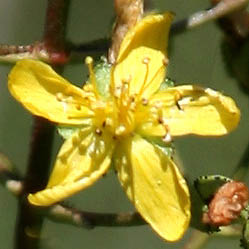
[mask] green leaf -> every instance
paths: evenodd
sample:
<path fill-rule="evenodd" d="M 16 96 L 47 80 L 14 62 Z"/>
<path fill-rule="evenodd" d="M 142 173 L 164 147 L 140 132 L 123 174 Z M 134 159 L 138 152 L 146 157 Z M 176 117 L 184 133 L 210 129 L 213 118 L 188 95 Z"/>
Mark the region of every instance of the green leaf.
<path fill-rule="evenodd" d="M 233 180 L 229 178 L 224 176 L 218 175 L 210 175 L 206 176 L 201 176 L 195 180 L 194 185 L 201 198 L 202 198 L 204 202 L 208 204 L 210 200 L 213 196 L 219 187 L 220 187 L 226 183 L 231 181 Z"/>

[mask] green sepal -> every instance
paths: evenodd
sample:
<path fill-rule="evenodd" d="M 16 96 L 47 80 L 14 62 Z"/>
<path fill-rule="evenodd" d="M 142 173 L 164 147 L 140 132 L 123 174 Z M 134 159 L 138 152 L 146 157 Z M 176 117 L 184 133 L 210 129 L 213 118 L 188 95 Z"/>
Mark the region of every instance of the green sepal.
<path fill-rule="evenodd" d="M 162 141 L 162 138 L 154 137 L 144 137 L 144 139 L 145 139 L 161 150 L 167 157 L 172 158 L 174 153 L 175 148 L 174 147 L 173 143 L 172 142 L 168 143 L 164 143 L 166 142 Z"/>
<path fill-rule="evenodd" d="M 96 83 L 98 91 L 102 96 L 106 98 L 109 97 L 110 93 L 109 90 L 110 82 L 111 68 L 111 64 L 108 63 L 106 57 L 102 56 L 99 62 L 97 62 L 94 68 L 94 71 L 96 79 Z"/>
<path fill-rule="evenodd" d="M 241 247 L 246 248 L 244 249 L 249 249 L 249 220 L 247 219 L 244 224 L 243 229 L 241 243 Z M 244 211 L 247 212 L 248 215 L 248 210 Z"/>
<path fill-rule="evenodd" d="M 218 175 L 210 175 L 208 176 L 201 176 L 194 181 L 194 185 L 197 191 L 204 202 L 204 203 L 208 204 L 210 200 L 218 189 L 220 187 L 226 183 L 231 181 L 233 180 L 229 178 L 224 176 Z"/>
<path fill-rule="evenodd" d="M 159 90 L 160 91 L 164 90 L 170 87 L 174 87 L 175 83 L 172 79 L 168 78 L 165 78 L 163 82 L 161 84 Z"/>
<path fill-rule="evenodd" d="M 79 127 L 75 127 L 61 126 L 57 126 L 57 130 L 60 136 L 62 136 L 65 140 L 70 138 L 73 134 L 75 132 L 79 130 L 80 129 Z"/>

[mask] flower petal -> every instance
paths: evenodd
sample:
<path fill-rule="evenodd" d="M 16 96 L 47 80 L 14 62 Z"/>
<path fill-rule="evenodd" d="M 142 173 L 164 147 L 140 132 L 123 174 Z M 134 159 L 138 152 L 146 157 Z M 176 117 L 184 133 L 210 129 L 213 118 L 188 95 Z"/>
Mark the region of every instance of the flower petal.
<path fill-rule="evenodd" d="M 91 128 L 85 128 L 78 131 L 69 139 L 65 141 L 59 153 L 52 173 L 47 186 L 45 190 L 40 191 L 34 194 L 29 194 L 28 198 L 30 203 L 41 206 L 48 206 L 64 199 L 90 186 L 106 172 L 110 165 L 113 148 L 113 144 L 110 137 L 103 134 L 99 135 L 93 132 Z"/>
<path fill-rule="evenodd" d="M 168 38 L 169 29 L 173 15 L 170 13 L 166 13 L 163 15 L 150 15 L 141 20 L 134 28 L 129 31 L 122 42 L 117 60 L 117 64 L 114 68 L 114 81 L 112 82 L 114 85 L 114 94 L 125 82 L 129 84 L 129 95 L 138 94 L 142 97 L 148 97 L 158 89 L 165 76 L 165 67 L 167 63 L 166 51 Z"/>
<path fill-rule="evenodd" d="M 35 115 L 43 117 L 53 122 L 64 124 L 81 124 L 85 122 L 81 118 L 92 116 L 92 111 L 86 106 L 86 102 L 84 99 L 86 93 L 79 88 L 74 86 L 59 75 L 48 65 L 42 62 L 34 60 L 23 60 L 18 62 L 12 70 L 9 76 L 8 86 L 11 93 L 22 105 Z"/>
<path fill-rule="evenodd" d="M 240 119 L 240 112 L 232 98 L 225 96 L 218 92 L 208 88 L 204 89 L 200 87 L 196 87 L 191 85 L 184 85 L 175 87 L 159 92 L 152 96 L 149 101 L 149 105 L 162 110 L 162 119 L 165 125 L 168 126 L 170 134 L 173 136 L 177 136 L 189 134 L 194 134 L 206 136 L 214 136 L 226 134 L 236 128 Z"/>
<path fill-rule="evenodd" d="M 122 146 L 117 146 L 118 150 L 116 156 L 115 165 L 118 172 L 119 179 L 123 187 L 129 198 L 134 204 L 138 211 L 143 217 L 161 237 L 168 241 L 175 241 L 181 238 L 188 226 L 190 219 L 190 201 L 189 192 L 185 181 L 176 166 L 170 158 L 166 156 L 160 148 L 155 146 L 138 136 L 123 141 Z"/>

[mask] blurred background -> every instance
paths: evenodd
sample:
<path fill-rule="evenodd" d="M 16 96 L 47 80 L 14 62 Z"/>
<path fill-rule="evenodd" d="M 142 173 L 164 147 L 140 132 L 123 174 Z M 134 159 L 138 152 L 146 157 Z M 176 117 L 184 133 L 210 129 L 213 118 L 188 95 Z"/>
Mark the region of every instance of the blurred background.
<path fill-rule="evenodd" d="M 222 33 L 215 23 L 211 22 L 189 31 L 170 37 L 170 63 L 168 75 L 178 83 L 194 83 L 219 90 L 235 99 L 241 110 L 242 116 L 238 129 L 228 136 L 217 138 L 208 138 L 189 136 L 178 138 L 175 142 L 179 158 L 191 180 L 193 180 L 200 175 L 213 174 L 219 174 L 229 176 L 240 160 L 249 140 L 248 96 L 240 88 L 237 81 L 227 72 L 221 51 Z M 182 240 L 176 243 L 166 243 L 160 238 L 147 226 L 124 228 L 96 228 L 92 230 L 86 230 L 59 224 L 46 220 L 44 226 L 42 236 L 42 249 L 76 249 L 80 248 L 89 249 L 145 249 L 182 248 L 190 234 L 191 228 Z M 8 156 L 23 175 L 25 171 L 29 145 L 29 141 L 32 122 L 31 115 L 20 106 L 10 95 L 7 88 L 7 76 L 12 65 L 0 63 L 0 150 Z M 47 0 L 25 0 L 21 1 L 10 0 L 8 1 L 0 1 L 0 44 L 29 44 L 42 38 L 46 6 Z M 113 0 L 72 0 L 70 12 L 67 36 L 72 42 L 80 43 L 109 36 L 114 16 Z M 123 192 L 115 175 L 110 172 L 107 176 L 88 189 L 69 199 L 72 204 L 84 210 L 103 212 L 116 212 L 134 210 Z M 13 248 L 13 239 L 17 209 L 17 199 L 0 186 L 0 248 L 7 249 Z M 176 13 L 175 20 L 179 20 L 197 11 L 210 7 L 209 1 L 181 0 L 151 0 L 153 9 L 162 12 L 168 9 Z M 86 79 L 87 74 L 82 59 L 82 63 L 66 66 L 64 75 L 69 81 L 80 84 Z M 219 238 L 211 238 L 205 248 L 239 248 L 239 238 Z M 62 141 L 57 134 L 54 144 L 54 157 Z"/>

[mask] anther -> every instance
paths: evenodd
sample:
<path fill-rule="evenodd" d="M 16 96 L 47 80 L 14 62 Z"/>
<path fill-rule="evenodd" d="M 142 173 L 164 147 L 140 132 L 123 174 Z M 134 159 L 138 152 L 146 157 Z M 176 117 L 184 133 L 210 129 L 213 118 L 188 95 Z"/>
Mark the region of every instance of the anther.
<path fill-rule="evenodd" d="M 118 86 L 115 88 L 114 95 L 116 98 L 119 98 L 121 94 L 121 88 L 122 87 Z"/>
<path fill-rule="evenodd" d="M 182 111 L 183 109 L 180 105 L 178 101 L 176 101 L 176 105 L 178 109 Z"/>
<path fill-rule="evenodd" d="M 81 106 L 80 105 L 76 105 L 76 109 L 80 111 L 81 110 Z"/>
<path fill-rule="evenodd" d="M 102 126 L 104 129 L 106 125 L 106 121 L 103 121 Z"/>
<path fill-rule="evenodd" d="M 93 61 L 92 57 L 88 56 L 87 56 L 85 60 L 86 65 L 87 64 L 90 76 L 90 82 L 93 84 L 89 84 L 89 87 L 93 87 L 93 92 L 96 98 L 98 98 L 99 97 L 97 89 L 97 84 L 95 75 L 93 67 Z M 86 88 L 86 84 L 83 88 Z"/>
<path fill-rule="evenodd" d="M 170 133 L 166 132 L 168 133 L 162 138 L 163 142 L 168 143 L 170 143 L 172 141 L 172 137 L 171 137 Z"/>
<path fill-rule="evenodd" d="M 135 102 L 135 96 L 130 96 L 130 100 L 131 102 Z"/>
<path fill-rule="evenodd" d="M 162 61 L 163 65 L 166 66 L 170 63 L 169 62 L 168 58 L 164 57 Z"/>
<path fill-rule="evenodd" d="M 102 135 L 102 132 L 98 127 L 95 131 L 96 134 L 100 136 Z"/>
<path fill-rule="evenodd" d="M 176 105 L 179 110 L 183 110 L 179 102 L 180 99 L 181 101 L 182 96 L 180 92 L 177 91 L 175 95 L 175 99 Z"/>
<path fill-rule="evenodd" d="M 88 56 L 87 56 L 85 60 L 85 62 L 88 66 L 89 65 L 93 63 L 93 61 L 92 57 Z"/>
<path fill-rule="evenodd" d="M 142 104 L 146 106 L 147 104 L 148 106 L 148 99 L 144 98 L 142 98 Z"/>
<path fill-rule="evenodd" d="M 142 63 L 145 64 L 149 64 L 150 60 L 150 58 L 149 57 L 145 57 L 144 59 L 143 57 Z"/>
<path fill-rule="evenodd" d="M 163 120 L 160 116 L 158 119 L 158 123 L 161 124 L 163 124 Z"/>
<path fill-rule="evenodd" d="M 61 92 L 57 92 L 59 93 L 56 93 L 56 99 L 61 102 L 62 100 L 63 102 L 63 94 Z"/>

